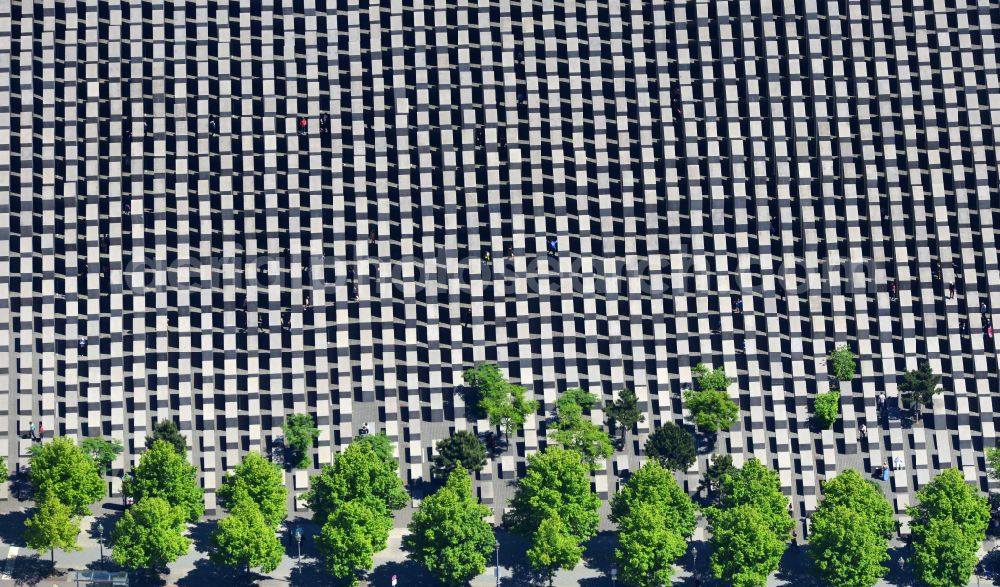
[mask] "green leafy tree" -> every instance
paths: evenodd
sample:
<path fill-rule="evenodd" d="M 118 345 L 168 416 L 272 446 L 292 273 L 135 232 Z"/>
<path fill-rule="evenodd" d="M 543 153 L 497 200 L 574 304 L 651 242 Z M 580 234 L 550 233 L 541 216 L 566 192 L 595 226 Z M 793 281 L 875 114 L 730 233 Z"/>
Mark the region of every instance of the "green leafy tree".
<path fill-rule="evenodd" d="M 325 466 L 320 475 L 313 478 L 311 487 L 304 497 L 314 513 L 313 520 L 322 526 L 336 509 L 349 501 L 363 501 L 367 507 L 386 515 L 393 510 L 401 509 L 406 503 L 408 496 L 398 475 L 395 461 L 390 464 L 370 444 L 354 441 L 343 452 L 336 456 L 332 465 Z"/>
<path fill-rule="evenodd" d="M 579 388 L 571 388 L 564 391 L 560 396 L 556 403 L 557 411 L 562 412 L 570 405 L 576 405 L 583 411 L 591 410 L 596 403 L 598 399 L 596 395 Z"/>
<path fill-rule="evenodd" d="M 528 415 L 536 411 L 538 406 L 537 401 L 525 399 L 526 390 L 522 386 L 508 385 L 509 396 L 483 399 L 483 406 L 487 413 L 491 425 L 500 427 L 505 436 L 505 442 L 509 442 L 510 435 L 521 429 Z"/>
<path fill-rule="evenodd" d="M 361 446 L 365 446 L 369 448 L 390 467 L 397 468 L 397 463 L 392 442 L 384 432 L 376 434 L 368 434 L 354 439 L 351 443 Z"/>
<path fill-rule="evenodd" d="M 81 448 L 94 462 L 98 470 L 102 474 L 107 474 L 112 464 L 119 454 L 123 453 L 123 444 L 115 438 L 110 440 L 98 437 L 85 438 L 81 444 Z"/>
<path fill-rule="evenodd" d="M 619 547 L 616 552 L 624 582 L 642 587 L 649 587 L 667 584 L 672 573 L 674 563 L 686 550 L 686 540 L 693 532 L 696 523 L 694 503 L 677 483 L 670 471 L 666 469 L 656 460 L 649 460 L 633 475 L 622 489 L 612 500 L 612 519 L 619 527 Z"/>
<path fill-rule="evenodd" d="M 738 587 L 763 585 L 776 568 L 789 539 L 793 523 L 788 508 L 788 501 L 782 492 L 778 475 L 755 459 L 749 459 L 741 469 L 734 470 L 723 478 L 720 493 L 719 505 L 705 508 L 713 534 L 712 541 L 715 551 L 712 557 L 712 568 L 716 578 L 724 578 Z"/>
<path fill-rule="evenodd" d="M 914 543 L 913 559 L 918 575 L 923 583 L 929 587 L 960 587 L 968 585 L 978 559 L 977 554 L 981 540 L 975 536 L 970 536 L 959 522 L 948 518 L 932 518 L 921 527 L 919 537 Z"/>
<path fill-rule="evenodd" d="M 4 457 L 0 456 L 0 484 L 5 483 L 9 476 L 9 470 L 6 461 Z"/>
<path fill-rule="evenodd" d="M 567 403 L 560 409 L 558 419 L 552 436 L 554 440 L 568 449 L 574 450 L 579 453 L 590 468 L 595 470 L 599 468 L 601 461 L 610 457 L 613 453 L 613 446 L 610 437 L 598 426 L 582 415 L 579 405 L 575 403 Z"/>
<path fill-rule="evenodd" d="M 187 443 L 186 439 L 180 432 L 176 424 L 170 419 L 161 420 L 154 425 L 153 434 L 146 437 L 146 448 L 150 449 L 157 440 L 161 440 L 165 441 L 173 447 L 175 451 L 182 455 L 186 455 L 187 449 Z"/>
<path fill-rule="evenodd" d="M 628 432 L 632 430 L 637 424 L 645 421 L 645 416 L 639 408 L 638 399 L 634 391 L 629 388 L 624 388 L 620 393 L 618 399 L 613 402 L 606 407 L 606 413 L 610 420 L 617 423 L 621 430 L 621 439 L 624 440 Z"/>
<path fill-rule="evenodd" d="M 392 525 L 391 519 L 382 512 L 372 508 L 360 501 L 348 501 L 333 511 L 323 526 L 317 541 L 318 549 L 326 561 L 327 567 L 331 574 L 342 580 L 349 580 L 353 584 L 359 572 L 372 569 L 374 555 L 385 548 Z"/>
<path fill-rule="evenodd" d="M 809 541 L 809 553 L 825 583 L 835 587 L 872 587 L 887 570 L 882 563 L 888 559 L 886 538 L 877 534 L 864 514 L 841 505 L 825 508 L 822 504 L 812 517 L 812 523 Z"/>
<path fill-rule="evenodd" d="M 739 407 L 728 395 L 725 391 L 715 390 L 688 390 L 684 395 L 686 405 L 699 429 L 709 433 L 714 433 L 720 430 L 727 430 L 736 422 L 739 412 Z"/>
<path fill-rule="evenodd" d="M 227 474 L 217 492 L 217 496 L 221 505 L 231 511 L 240 502 L 248 500 L 258 508 L 269 526 L 275 527 L 287 517 L 287 489 L 285 485 L 284 474 L 280 467 L 271 462 L 259 453 L 248 453 L 232 473 Z"/>
<path fill-rule="evenodd" d="M 707 498 L 713 500 L 717 499 L 722 484 L 726 476 L 727 476 L 736 470 L 731 456 L 726 454 L 713 454 L 711 458 L 708 466 L 699 484 L 699 491 L 704 491 Z"/>
<path fill-rule="evenodd" d="M 846 469 L 822 484 L 823 499 L 820 504 L 819 509 L 843 506 L 864 516 L 868 524 L 879 537 L 888 538 L 896 527 L 893 509 L 881 490 L 873 481 L 866 479 L 855 469 Z"/>
<path fill-rule="evenodd" d="M 988 448 L 985 453 L 987 462 L 989 469 L 989 475 L 995 479 L 1000 480 L 1000 448 L 995 447 L 993 448 Z"/>
<path fill-rule="evenodd" d="M 494 546 L 494 536 L 491 526 L 483 519 L 492 512 L 489 508 L 478 503 L 472 492 L 471 481 L 467 471 L 459 465 L 451 471 L 445 486 L 423 500 L 408 527 L 409 533 L 403 542 L 411 551 L 411 558 L 428 569 L 430 573 L 444 584 L 450 586 L 464 585 L 483 572 Z"/>
<path fill-rule="evenodd" d="M 183 534 L 185 523 L 185 514 L 181 509 L 173 507 L 164 499 L 157 497 L 143 498 L 126 510 L 123 516 L 118 522 L 112 534 L 114 545 L 111 557 L 117 564 L 129 569 L 149 568 L 154 569 L 161 569 L 187 552 L 191 541 Z M 173 446 L 163 443 L 169 450 L 173 451 Z"/>
<path fill-rule="evenodd" d="M 666 529 L 686 539 L 692 535 L 696 523 L 695 514 L 696 508 L 690 497 L 677 483 L 671 472 L 654 460 L 649 460 L 638 470 L 612 499 L 611 506 L 611 520 L 621 526 L 635 509 L 641 506 L 650 506 Z"/>
<path fill-rule="evenodd" d="M 743 505 L 748 505 L 756 509 L 778 539 L 784 542 L 790 539 L 790 532 L 794 524 L 788 509 L 789 501 L 782 491 L 778 474 L 764 466 L 759 460 L 752 458 L 747 461 L 742 468 L 734 471 L 723 479 L 720 500 L 720 505 L 716 508 L 707 508 L 706 512 L 710 517 L 717 514 L 719 509 L 731 509 Z"/>
<path fill-rule="evenodd" d="M 950 518 L 960 524 L 973 536 L 985 531 L 990 517 L 988 500 L 965 481 L 963 474 L 957 469 L 948 469 L 939 474 L 928 484 L 917 493 L 918 505 L 910 508 L 908 513 L 913 517 L 911 527 L 918 527 L 933 518 Z"/>
<path fill-rule="evenodd" d="M 58 548 L 66 552 L 80 550 L 76 542 L 80 529 L 80 520 L 69 506 L 63 504 L 51 493 L 44 493 L 33 516 L 25 521 L 24 540 L 29 547 L 40 552 L 49 551 L 51 559 L 54 565 L 54 550 Z"/>
<path fill-rule="evenodd" d="M 56 437 L 52 442 L 36 444 L 31 447 L 29 478 L 36 496 L 51 493 L 55 499 L 69 507 L 74 514 L 87 516 L 90 512 L 88 506 L 102 499 L 105 494 L 105 484 L 92 460 L 71 439 L 64 437 Z"/>
<path fill-rule="evenodd" d="M 987 499 L 966 482 L 961 472 L 956 469 L 949 469 L 941 473 L 917 493 L 917 505 L 907 510 L 912 519 L 910 524 L 917 573 L 924 583 L 932 587 L 941 587 L 967 584 L 976 561 L 976 553 L 985 537 L 985 533 L 990 517 L 990 507 Z"/>
<path fill-rule="evenodd" d="M 308 468 L 310 464 L 309 452 L 314 442 L 319 436 L 319 431 L 315 424 L 313 417 L 309 414 L 291 414 L 286 420 L 283 429 L 285 444 L 292 452 L 292 459 L 296 468 Z"/>
<path fill-rule="evenodd" d="M 672 470 L 685 471 L 695 462 L 697 454 L 694 436 L 673 422 L 666 421 L 649 436 L 645 445 L 645 451 L 648 456 L 657 459 L 666 467 Z"/>
<path fill-rule="evenodd" d="M 232 506 L 229 515 L 220 520 L 212 538 L 213 549 L 209 558 L 215 564 L 243 569 L 249 574 L 252 568 L 258 568 L 265 573 L 275 570 L 281 562 L 284 549 L 273 527 L 250 499 L 244 496 L 243 501 Z"/>
<path fill-rule="evenodd" d="M 839 416 L 840 404 L 840 395 L 838 391 L 830 391 L 817 395 L 814 404 L 814 409 L 815 415 L 820 426 L 824 428 L 831 428 Z"/>
<path fill-rule="evenodd" d="M 437 442 L 437 454 L 434 458 L 435 473 L 441 476 L 447 476 L 459 466 L 471 471 L 479 471 L 486 465 L 486 450 L 479 438 L 474 433 L 464 431 L 457 431 L 449 437 Z"/>
<path fill-rule="evenodd" d="M 174 446 L 163 440 L 158 440 L 142 454 L 139 465 L 132 470 L 132 475 L 125 483 L 125 494 L 132 497 L 137 501 L 155 497 L 162 498 L 181 513 L 185 521 L 195 523 L 205 514 L 204 493 L 198 482 L 196 468 L 187 461 L 185 455 L 176 451 Z"/>
<path fill-rule="evenodd" d="M 922 407 L 929 407 L 932 403 L 934 395 L 942 391 L 939 386 L 942 376 L 933 373 L 928 362 L 923 362 L 918 365 L 918 369 L 905 372 L 899 385 L 904 402 L 910 405 L 919 416 Z"/>
<path fill-rule="evenodd" d="M 734 507 L 719 510 L 709 518 L 712 534 L 711 543 L 714 549 L 711 559 L 711 568 L 716 578 L 725 580 L 735 587 L 759 587 L 765 585 L 768 578 L 778 567 L 781 558 L 787 545 L 787 541 L 776 535 L 768 521 L 758 508 L 751 505 L 738 505 Z"/>
<path fill-rule="evenodd" d="M 704 364 L 699 362 L 692 371 L 696 382 L 699 389 L 703 391 L 725 391 L 732 385 L 733 381 L 727 376 L 722 368 L 712 369 Z"/>
<path fill-rule="evenodd" d="M 463 380 L 468 387 L 465 392 L 466 404 L 474 410 L 478 411 L 480 416 L 486 416 L 486 409 L 480 404 L 486 397 L 502 396 L 508 384 L 497 364 L 483 363 L 467 370 L 463 374 Z"/>
<path fill-rule="evenodd" d="M 464 380 L 471 389 L 466 398 L 469 405 L 475 405 L 481 414 L 485 414 L 492 426 L 499 427 L 504 433 L 507 443 L 511 434 L 521 429 L 528 415 L 536 411 L 538 407 L 537 401 L 525 399 L 526 389 L 508 382 L 495 364 L 482 364 L 463 373 Z"/>
<path fill-rule="evenodd" d="M 546 450 L 529 456 L 526 474 L 519 482 L 505 519 L 513 531 L 524 536 L 532 536 L 543 520 L 557 513 L 572 536 L 582 542 L 595 535 L 598 528 L 600 500 L 591 488 L 588 468 L 577 453 L 558 446 L 550 446 Z"/>
<path fill-rule="evenodd" d="M 849 346 L 845 344 L 835 349 L 829 356 L 833 369 L 835 377 L 841 381 L 849 381 L 854 377 L 856 370 L 855 355 L 852 351 Z"/>
<path fill-rule="evenodd" d="M 664 525 L 658 508 L 648 503 L 642 503 L 634 507 L 619 523 L 619 545 L 615 552 L 620 569 L 620 577 L 624 583 L 638 587 L 658 587 L 669 584 L 675 562 L 686 552 L 687 544 L 683 536 Z"/>
<path fill-rule="evenodd" d="M 553 583 L 554 575 L 557 569 L 572 570 L 578 563 L 582 555 L 583 549 L 577 538 L 572 535 L 557 513 L 552 513 L 542 521 L 537 529 L 532 535 L 532 545 L 526 552 L 530 565 L 546 577 L 550 587 Z"/>

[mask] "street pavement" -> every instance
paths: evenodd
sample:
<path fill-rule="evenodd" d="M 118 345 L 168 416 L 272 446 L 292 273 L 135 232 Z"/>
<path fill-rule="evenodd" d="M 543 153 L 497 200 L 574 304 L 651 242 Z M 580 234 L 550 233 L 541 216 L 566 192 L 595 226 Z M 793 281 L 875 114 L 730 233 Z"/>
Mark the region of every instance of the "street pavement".
<path fill-rule="evenodd" d="M 188 553 L 169 566 L 169 572 L 161 576 L 138 578 L 132 585 L 195 587 L 221 582 L 232 585 L 258 585 L 262 587 L 285 585 L 339 585 L 325 570 L 315 548 L 314 536 L 319 528 L 305 520 L 287 521 L 281 530 L 287 553 L 278 569 L 267 575 L 249 575 L 216 566 L 208 562 L 209 540 L 214 521 L 208 520 L 189 527 L 193 545 Z M 108 533 L 121 513 L 117 504 L 105 503 L 93 508 L 95 515 L 83 519 L 78 551 L 55 553 L 55 575 L 47 553 L 39 554 L 25 547 L 21 537 L 26 511 L 8 508 L 0 517 L 0 585 L 64 585 L 72 582 L 72 571 L 83 569 L 117 569 L 110 561 L 110 543 Z M 390 587 L 394 575 L 398 586 L 412 585 L 431 586 L 438 584 L 422 567 L 408 560 L 401 544 L 405 529 L 396 527 L 391 533 L 387 548 L 376 556 L 374 568 L 359 585 L 370 587 Z M 614 534 L 604 532 L 590 541 L 581 563 L 573 571 L 561 571 L 555 576 L 554 586 L 612 587 Z M 529 545 L 524 539 L 500 531 L 501 587 L 516 587 L 545 584 L 527 565 L 525 551 Z M 707 579 L 709 552 L 703 520 L 694 534 L 692 547 L 678 565 L 674 581 L 678 585 L 722 585 Z M 821 582 L 811 575 L 804 544 L 794 544 L 787 551 L 780 569 L 768 582 L 769 586 L 821 586 Z M 897 561 L 905 551 L 902 543 L 895 539 L 890 546 L 889 573 L 879 586 L 910 585 L 913 578 L 898 568 Z M 492 559 L 490 566 L 470 583 L 474 587 L 488 587 L 498 584 Z M 301 558 L 292 533 L 297 526 L 303 527 Z M 691 574 L 695 550 L 701 575 L 700 583 Z M 990 553 L 998 541 L 989 536 L 981 554 Z M 970 585 L 1000 585 L 976 575 Z M 104 546 L 102 550 L 97 524 L 104 526 Z M 991 568 L 1000 568 L 995 556 L 990 559 Z"/>

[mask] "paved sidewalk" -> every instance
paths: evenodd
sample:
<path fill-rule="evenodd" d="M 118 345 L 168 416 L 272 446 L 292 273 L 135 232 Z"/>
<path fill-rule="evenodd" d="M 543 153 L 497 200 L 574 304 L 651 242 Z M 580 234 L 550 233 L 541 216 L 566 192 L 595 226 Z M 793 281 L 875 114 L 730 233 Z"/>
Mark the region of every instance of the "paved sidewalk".
<path fill-rule="evenodd" d="M 232 585 L 254 584 L 264 587 L 283 585 L 338 585 L 324 570 L 315 550 L 314 535 L 318 528 L 303 520 L 286 522 L 284 530 L 286 555 L 278 569 L 266 576 L 254 575 L 250 577 L 210 564 L 207 559 L 209 537 L 215 522 L 210 520 L 191 526 L 190 533 L 193 543 L 190 552 L 171 565 L 163 577 L 133 581 L 134 585 L 197 587 L 220 582 Z M 96 528 L 99 521 L 104 527 L 105 542 L 120 513 L 117 503 L 107 502 L 93 508 L 95 515 L 84 519 L 78 542 L 82 550 L 68 553 L 59 551 L 55 553 L 56 575 L 51 575 L 52 566 L 47 553 L 41 556 L 26 547 L 21 536 L 26 512 L 16 509 L 0 514 L 0 585 L 63 585 L 71 583 L 71 570 L 90 568 L 114 568 L 107 562 L 101 563 L 100 535 Z M 375 568 L 361 584 L 368 587 L 390 587 L 393 575 L 397 577 L 399 586 L 411 585 L 430 586 L 437 584 L 422 567 L 408 560 L 401 546 L 404 528 L 396 528 L 391 532 L 388 547 L 375 557 Z M 602 533 L 589 542 L 583 559 L 576 569 L 557 573 L 554 584 L 561 586 L 603 587 L 612 585 L 611 570 L 615 539 L 612 533 Z M 516 587 L 545 584 L 527 567 L 525 551 L 529 545 L 524 539 L 500 531 L 501 586 Z M 781 569 L 768 581 L 770 586 L 821 586 L 810 573 L 810 564 L 803 545 L 794 545 L 786 552 Z M 699 526 L 692 546 L 678 566 L 674 584 L 697 585 L 690 572 L 694 562 L 692 552 L 697 551 L 697 564 L 706 578 L 710 548 L 705 540 L 705 527 Z M 896 564 L 903 551 L 903 543 L 894 540 L 890 547 L 890 573 L 878 586 L 911 585 L 911 577 L 901 574 Z M 1000 569 L 1000 553 L 992 553 L 997 541 L 995 537 L 989 537 L 981 555 L 991 552 L 986 563 L 992 569 Z M 490 587 L 497 584 L 492 560 L 486 572 L 471 582 L 472 587 Z M 291 536 L 292 529 L 298 525 L 303 526 L 302 560 L 298 560 L 298 548 Z M 970 585 L 1000 585 L 975 576 Z M 703 577 L 701 585 L 721 585 Z M 110 557 L 110 547 L 106 545 L 102 553 Z"/>

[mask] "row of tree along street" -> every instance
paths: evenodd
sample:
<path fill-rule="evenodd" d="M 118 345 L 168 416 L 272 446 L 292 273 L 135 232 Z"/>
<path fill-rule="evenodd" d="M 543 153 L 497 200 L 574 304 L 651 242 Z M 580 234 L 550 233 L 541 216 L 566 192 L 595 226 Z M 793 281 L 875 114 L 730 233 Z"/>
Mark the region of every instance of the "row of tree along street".
<path fill-rule="evenodd" d="M 728 455 L 714 455 L 700 485 L 706 499 L 700 508 L 676 481 L 674 471 L 686 471 L 696 459 L 695 438 L 681 426 L 667 422 L 653 431 L 645 445 L 648 461 L 630 476 L 611 501 L 611 519 L 618 527 L 617 566 L 621 583 L 641 587 L 667 585 L 693 534 L 699 512 L 706 518 L 711 535 L 711 575 L 739 587 L 761 586 L 776 569 L 793 536 L 791 509 L 776 473 L 754 458 L 736 468 Z M 550 446 L 531 456 L 503 521 L 508 529 L 531 540 L 527 562 L 550 584 L 558 569 L 572 569 L 580 562 L 586 542 L 598 533 L 600 500 L 591 488 L 591 475 L 615 451 L 615 440 L 588 417 L 599 399 L 583 389 L 569 389 L 560 396 L 550 428 Z M 386 547 L 395 512 L 409 501 L 389 438 L 380 434 L 357 437 L 313 478 L 305 498 L 321 531 L 314 539 L 330 574 L 351 583 L 373 567 L 374 555 Z M 203 492 L 186 454 L 187 442 L 170 420 L 157 425 L 138 464 L 126 478 L 123 490 L 131 503 L 112 532 L 112 559 L 124 568 L 160 571 L 190 549 L 187 526 L 205 516 Z M 403 542 L 410 557 L 447 585 L 462 585 L 485 571 L 496 544 L 488 510 L 473 495 L 470 472 L 482 469 L 490 456 L 479 437 L 461 430 L 438 444 L 433 467 L 442 484 L 415 511 Z M 838 587 L 870 586 L 886 573 L 888 540 L 897 527 L 892 508 L 879 487 L 852 469 L 822 483 L 823 498 L 812 518 L 807 550 L 822 581 Z M 105 495 L 102 477 L 122 447 L 111 442 L 91 438 L 79 446 L 66 437 L 33 446 L 29 475 L 37 505 L 26 525 L 25 542 L 38 551 L 75 550 L 81 517 Z M 946 470 L 917 493 L 917 505 L 910 509 L 913 553 L 909 561 L 918 578 L 931 587 L 967 584 L 991 514 L 987 501 L 955 470 Z M 250 453 L 224 480 L 216 495 L 226 513 L 213 531 L 210 559 L 217 564 L 267 573 L 277 568 L 284 552 L 277 530 L 286 517 L 287 492 L 281 467 L 260 454 Z M 480 365 L 465 373 L 468 401 L 507 436 L 519 429 L 538 406 L 525 398 L 525 389 L 507 382 L 495 365 Z M 733 383 L 722 371 L 700 365 L 695 369 L 697 389 L 687 391 L 684 399 L 699 429 L 712 432 L 730 427 L 738 416 L 738 408 L 725 390 Z M 294 415 L 285 422 L 285 440 L 293 465 L 306 466 L 317 431 L 310 415 Z M 627 390 L 603 409 L 623 436 L 643 419 L 635 394 Z M 1000 461 L 1000 453 L 990 451 L 988 458 Z"/>

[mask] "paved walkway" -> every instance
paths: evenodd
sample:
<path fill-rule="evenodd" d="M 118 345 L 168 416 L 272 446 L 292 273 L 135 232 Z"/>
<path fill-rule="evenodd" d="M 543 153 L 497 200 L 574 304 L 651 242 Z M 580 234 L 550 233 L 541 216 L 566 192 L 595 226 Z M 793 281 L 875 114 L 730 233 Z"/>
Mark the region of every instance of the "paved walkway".
<path fill-rule="evenodd" d="M 138 584 L 198 587 L 221 581 L 230 584 L 256 584 L 262 587 L 282 585 L 337 585 L 323 568 L 316 554 L 312 537 L 317 527 L 303 521 L 304 535 L 301 563 L 298 558 L 298 548 L 289 534 L 296 522 L 285 523 L 286 555 L 278 569 L 266 576 L 256 575 L 251 577 L 216 567 L 207 561 L 208 539 L 214 522 L 206 521 L 191 527 L 192 547 L 188 554 L 169 566 L 169 574 L 154 580 L 143 580 Z M 69 569 L 114 568 L 109 563 L 101 564 L 101 552 L 96 525 L 98 521 L 109 529 L 118 515 L 114 508 L 95 508 L 97 515 L 85 518 L 79 542 L 81 550 L 68 553 L 56 551 L 54 564 L 62 576 L 50 576 L 52 567 L 47 553 L 41 556 L 22 545 L 19 528 L 23 525 L 23 511 L 9 511 L 0 516 L 0 585 L 58 585 L 70 582 Z M 390 587 L 393 574 L 397 576 L 400 585 L 430 586 L 437 584 L 422 567 L 408 560 L 400 545 L 405 531 L 398 527 L 391 532 L 388 548 L 375 557 L 375 567 L 362 584 L 374 587 Z M 582 562 L 574 570 L 557 573 L 555 585 L 611 586 L 612 555 L 615 545 L 614 534 L 602 533 L 589 542 Z M 516 587 L 542 584 L 526 565 L 527 541 L 501 531 L 498 535 L 500 543 L 501 584 L 506 587 Z M 769 585 L 821 586 L 810 573 L 809 559 L 804 554 L 804 545 L 793 545 L 786 553 L 780 570 L 769 580 Z M 705 528 L 699 525 L 692 545 L 678 567 L 674 583 L 693 584 L 691 570 L 695 562 L 693 554 L 697 550 L 697 566 L 705 578 L 710 549 L 705 540 Z M 880 586 L 908 585 L 911 578 L 895 565 L 902 551 L 902 544 L 897 541 L 890 546 L 890 572 Z M 492 565 L 471 583 L 475 587 L 490 587 L 496 585 L 495 569 Z M 971 585 L 995 585 L 986 579 L 974 579 Z M 991 549 L 996 540 L 989 538 L 985 551 Z M 992 567 L 1000 570 L 1000 560 L 991 560 Z M 104 554 L 110 558 L 110 548 L 104 548 Z M 716 584 L 706 579 L 704 585 Z"/>

